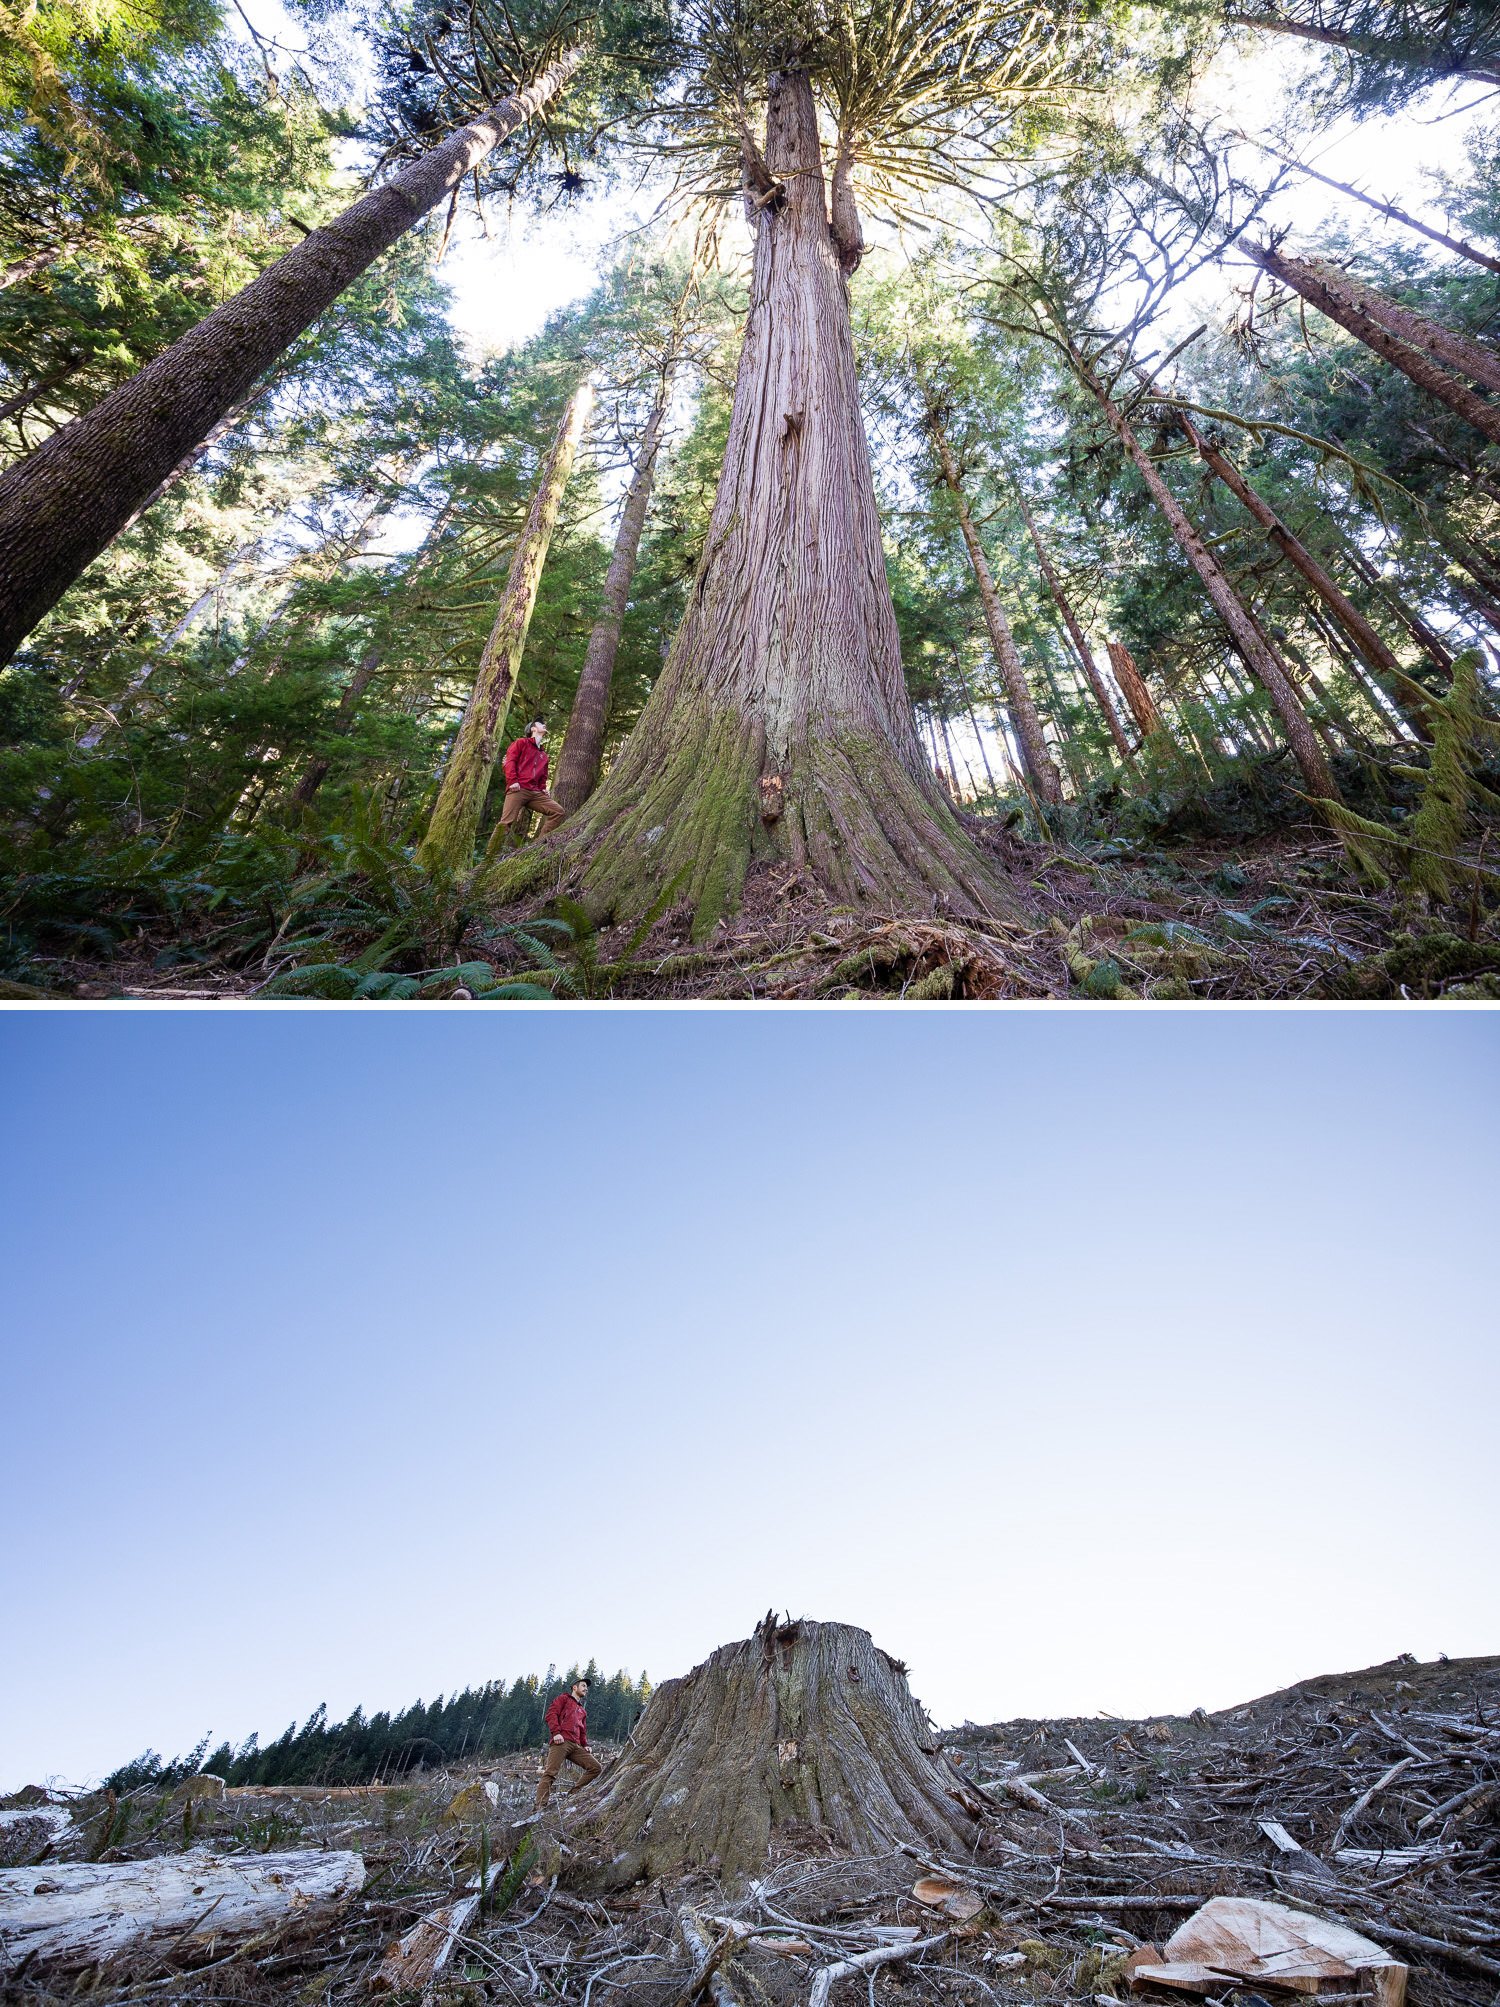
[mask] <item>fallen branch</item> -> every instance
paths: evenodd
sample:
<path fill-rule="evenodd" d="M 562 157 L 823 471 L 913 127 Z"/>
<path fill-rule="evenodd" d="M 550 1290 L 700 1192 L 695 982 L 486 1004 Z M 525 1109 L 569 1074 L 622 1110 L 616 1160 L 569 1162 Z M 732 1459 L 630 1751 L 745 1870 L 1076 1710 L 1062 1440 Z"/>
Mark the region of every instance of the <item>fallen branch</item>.
<path fill-rule="evenodd" d="M 487 1892 L 485 1878 L 477 1875 L 469 1882 L 467 1894 L 419 1919 L 388 1951 L 369 1983 L 371 1993 L 424 1988 L 449 1963 L 465 1928 Z M 488 1875 L 488 1889 L 494 1889 L 507 1865 L 503 1861 L 493 1864 Z"/>
<path fill-rule="evenodd" d="M 950 1930 L 931 1937 L 918 1939 L 909 1943 L 882 1945 L 868 1951 L 846 1957 L 819 1970 L 815 1976 L 809 1996 L 808 2007 L 825 2007 L 834 1984 L 842 1979 L 869 1972 L 886 1964 L 905 1960 L 944 1946 L 954 1936 Z"/>
<path fill-rule="evenodd" d="M 1336 1851 L 1342 1843 L 1351 1824 L 1370 1804 L 1383 1791 L 1418 1759 L 1407 1755 L 1390 1768 L 1353 1803 L 1341 1818 L 1329 1847 L 1329 1851 Z"/>
<path fill-rule="evenodd" d="M 697 1913 L 685 1904 L 679 1909 L 679 1922 L 684 1941 L 698 1963 L 687 1986 L 673 2000 L 670 2007 L 690 2007 L 706 1985 L 717 2007 L 741 2007 L 738 1998 L 719 1968 L 727 1954 L 748 1935 L 748 1927 L 732 1920 L 716 1920 L 723 1924 L 722 1936 L 711 1946 Z"/>

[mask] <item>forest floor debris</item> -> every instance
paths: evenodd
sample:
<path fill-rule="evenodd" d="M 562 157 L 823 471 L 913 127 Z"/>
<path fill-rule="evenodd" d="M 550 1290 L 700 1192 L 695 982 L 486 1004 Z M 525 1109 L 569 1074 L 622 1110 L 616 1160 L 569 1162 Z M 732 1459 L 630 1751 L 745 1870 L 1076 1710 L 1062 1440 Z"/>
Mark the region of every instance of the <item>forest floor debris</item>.
<path fill-rule="evenodd" d="M 1308 822 L 1236 839 L 1022 841 L 1002 824 L 970 818 L 970 830 L 1032 920 L 1019 926 L 942 914 L 875 914 L 831 906 L 792 869 L 775 865 L 752 872 L 738 914 L 695 942 L 685 907 L 664 912 L 649 928 L 594 927 L 570 901 L 531 903 L 501 916 L 459 913 L 456 934 L 443 948 L 385 953 L 382 915 L 328 938 L 289 964 L 273 951 L 196 962 L 191 922 L 141 923 L 107 959 L 32 958 L 25 983 L 3 992 L 107 999 L 212 1000 L 282 997 L 345 1000 L 603 999 L 917 1001 L 1034 999 L 1202 1001 L 1210 1000 L 1500 999 L 1500 943 L 1476 849 L 1475 882 L 1451 908 L 1424 914 L 1362 880 L 1337 839 Z"/>
<path fill-rule="evenodd" d="M 1318 1678 L 1217 1715 L 967 1724 L 942 1738 L 950 1761 L 995 1804 L 954 1859 L 903 1851 L 849 1859 L 814 1828 L 783 1831 L 762 1873 L 736 1888 L 705 1872 L 601 1897 L 591 1891 L 585 1793 L 560 1795 L 544 1822 L 526 1827 L 539 1753 L 416 1776 L 361 1802 L 344 1792 L 186 1798 L 149 1789 L 119 1803 L 74 1799 L 68 1832 L 0 1826 L 8 1860 L 32 1841 L 43 1860 L 184 1858 L 184 1848 L 251 1856 L 311 1848 L 358 1851 L 367 1877 L 359 1898 L 321 1927 L 251 1941 L 213 1956 L 156 1945 L 83 1981 L 92 2000 L 346 2006 L 375 1997 L 446 2007 L 549 2001 L 580 2007 L 685 2007 L 694 1997 L 725 2007 L 798 2007 L 809 2001 L 996 2002 L 1005 2007 L 1161 2006 L 1195 1996 L 1155 1983 L 1150 1967 L 1185 1962 L 1183 1926 L 1226 1897 L 1297 1913 L 1310 1937 L 1351 1931 L 1408 1973 L 1411 2007 L 1491 2007 L 1500 1978 L 1500 1658 L 1421 1664 L 1405 1658 L 1363 1672 Z M 1299 1996 L 1271 1976 L 1224 1973 L 1221 1942 L 1200 1994 L 1210 2007 L 1289 2007 Z M 0 1982 L 5 1999 L 42 2007 L 73 1997 L 77 1975 L 33 1963 Z M 1325 1999 L 1377 2002 L 1364 1977 L 1325 1983 Z M 446 1817 L 460 1797 L 474 1817 Z"/>

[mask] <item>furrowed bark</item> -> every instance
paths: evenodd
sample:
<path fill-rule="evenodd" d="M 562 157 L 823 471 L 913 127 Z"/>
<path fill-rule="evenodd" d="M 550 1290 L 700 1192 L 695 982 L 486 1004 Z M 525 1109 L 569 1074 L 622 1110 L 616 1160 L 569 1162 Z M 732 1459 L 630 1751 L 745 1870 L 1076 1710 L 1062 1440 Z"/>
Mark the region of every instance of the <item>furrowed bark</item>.
<path fill-rule="evenodd" d="M 458 181 L 564 86 L 584 58 L 581 46 L 569 52 L 524 91 L 504 100 L 299 244 L 88 413 L 52 435 L 34 454 L 0 478 L 0 664 L 10 659 L 21 640 L 130 520 L 132 514 L 308 326 L 364 271 L 454 187 Z"/>
<path fill-rule="evenodd" d="M 1106 644 L 1115 678 L 1143 740 L 1165 729 L 1161 714 L 1131 652 L 1124 643 L 1111 639 Z"/>
<path fill-rule="evenodd" d="M 559 760 L 554 795 L 570 813 L 581 807 L 597 784 L 602 761 L 611 684 L 641 540 L 654 486 L 657 457 L 671 391 L 670 376 L 665 373 L 642 438 L 606 577 L 601 613 L 591 632 L 581 675 Z"/>
<path fill-rule="evenodd" d="M 1202 461 L 1268 533 L 1278 549 L 1297 570 L 1348 637 L 1356 650 L 1403 713 L 1409 709 L 1400 696 L 1401 685 L 1393 680 L 1402 674 L 1398 660 L 1363 614 L 1352 603 L 1313 556 L 1220 449 L 1200 433 L 1188 414 L 1178 411 L 1178 421 Z M 1410 721 L 1425 732 L 1422 718 L 1413 716 Z"/>
<path fill-rule="evenodd" d="M 1095 399 L 1112 431 L 1136 468 L 1178 544 L 1194 568 L 1241 655 L 1269 695 L 1279 715 L 1310 796 L 1339 801 L 1339 793 L 1309 720 L 1283 665 L 1256 628 L 1238 594 L 1175 498 L 1124 416 L 1081 353 L 1070 345 L 1070 357 L 1079 380 Z"/>
<path fill-rule="evenodd" d="M 938 414 L 930 411 L 925 422 L 945 483 L 953 499 L 961 531 L 975 578 L 994 655 L 1007 691 L 1008 704 L 1027 776 L 1045 803 L 1055 804 L 1061 801 L 1061 778 L 1046 746 L 1040 716 L 1009 625 L 999 601 L 992 574 L 964 495 L 960 473 Z"/>
<path fill-rule="evenodd" d="M 762 1869 L 773 1835 L 791 1825 L 822 1827 L 839 1847 L 858 1853 L 881 1853 L 901 1843 L 945 1853 L 969 1845 L 988 1804 L 943 1757 L 900 1666 L 855 1626 L 807 1621 L 779 1623 L 770 1612 L 749 1639 L 722 1647 L 685 1677 L 659 1685 L 631 1736 L 631 1745 L 601 1785 L 587 1827 L 603 1846 L 605 1887 L 702 1868 L 730 1880 Z"/>
<path fill-rule="evenodd" d="M 1333 283 L 1334 275 L 1307 261 L 1287 258 L 1272 246 L 1245 245 L 1251 259 L 1429 393 L 1439 399 L 1492 441 L 1500 444 L 1500 405 L 1491 404 L 1430 358 L 1432 353 L 1395 334 L 1349 291 Z M 1407 316 L 1429 330 L 1434 326 L 1419 316 Z"/>
<path fill-rule="evenodd" d="M 512 560 L 500 605 L 477 670 L 475 683 L 447 764 L 417 861 L 425 868 L 466 869 L 470 863 L 522 656 L 543 568 L 578 443 L 593 402 L 592 383 L 586 378 L 575 390 L 564 411 Z"/>
<path fill-rule="evenodd" d="M 725 456 L 703 555 L 681 626 L 642 717 L 599 786 L 562 834 L 493 864 L 484 881 L 487 897 L 506 904 L 546 878 L 568 880 L 598 915 L 625 919 L 643 914 L 670 888 L 691 908 L 693 937 L 703 939 L 736 904 L 752 861 L 781 860 L 834 900 L 882 909 L 1017 915 L 1018 909 L 956 819 L 924 758 L 904 680 L 858 393 L 845 277 L 830 223 L 814 93 L 807 73 L 789 69 L 770 78 L 764 158 L 747 146 L 746 205 L 754 238 L 751 296 Z"/>
<path fill-rule="evenodd" d="M 1124 760 L 1132 757 L 1129 741 L 1103 681 L 1089 645 L 1053 565 L 1024 496 L 1018 492 L 1017 497 L 1021 513 L 1035 550 L 1044 580 L 1068 631 L 1088 684 L 1117 749 Z"/>
<path fill-rule="evenodd" d="M 1331 291 L 1346 298 L 1363 314 L 1392 335 L 1421 350 L 1489 391 L 1500 391 L 1500 354 L 1461 332 L 1447 328 L 1430 317 L 1385 296 L 1349 272 L 1314 261 L 1298 261 L 1322 279 Z"/>

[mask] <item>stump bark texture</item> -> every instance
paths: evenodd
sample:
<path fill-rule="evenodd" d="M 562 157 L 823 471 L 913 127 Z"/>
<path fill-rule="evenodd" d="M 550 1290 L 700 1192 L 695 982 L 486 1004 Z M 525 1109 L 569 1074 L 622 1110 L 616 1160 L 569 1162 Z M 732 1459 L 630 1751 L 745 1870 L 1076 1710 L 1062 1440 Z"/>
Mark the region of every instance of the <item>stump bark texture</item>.
<path fill-rule="evenodd" d="M 804 1620 L 779 1624 L 769 1615 L 749 1639 L 723 1646 L 688 1675 L 657 1687 L 624 1755 L 608 1774 L 588 1826 L 608 1851 L 602 1877 L 607 1888 L 700 1867 L 731 1878 L 762 1868 L 778 1829 L 809 1828 L 851 1852 L 881 1852 L 901 1842 L 940 1850 L 969 1842 L 984 1804 L 938 1751 L 936 1735 L 908 1687 L 904 1667 L 857 1627 Z"/>

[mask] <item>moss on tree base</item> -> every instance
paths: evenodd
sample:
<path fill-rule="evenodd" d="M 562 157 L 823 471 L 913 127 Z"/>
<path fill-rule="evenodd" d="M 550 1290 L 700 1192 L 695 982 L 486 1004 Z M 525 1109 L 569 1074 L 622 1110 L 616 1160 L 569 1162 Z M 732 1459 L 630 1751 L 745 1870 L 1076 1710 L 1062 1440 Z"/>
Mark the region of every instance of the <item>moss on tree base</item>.
<path fill-rule="evenodd" d="M 1021 909 L 929 781 L 906 772 L 891 748 L 871 739 L 830 735 L 809 738 L 784 770 L 767 770 L 756 722 L 726 711 L 684 720 L 679 706 L 674 745 L 636 787 L 628 776 L 613 775 L 564 831 L 522 853 L 488 856 L 473 890 L 482 905 L 504 906 L 547 885 L 575 893 L 599 921 L 633 922 L 668 897 L 691 906 L 693 940 L 702 941 L 737 908 L 752 863 L 780 859 L 802 873 L 832 901 L 886 913 L 1021 920 Z"/>

